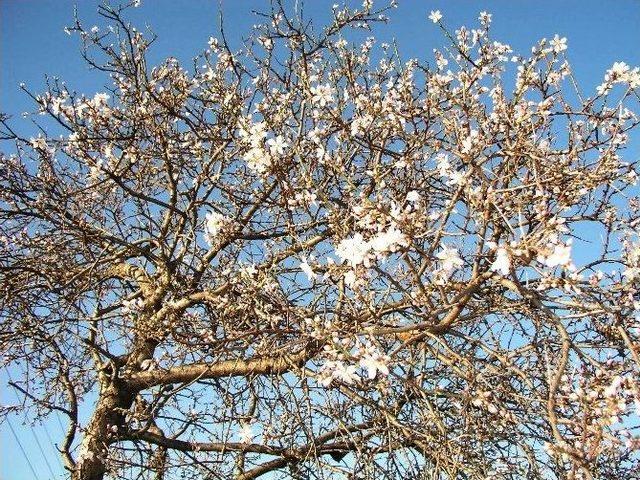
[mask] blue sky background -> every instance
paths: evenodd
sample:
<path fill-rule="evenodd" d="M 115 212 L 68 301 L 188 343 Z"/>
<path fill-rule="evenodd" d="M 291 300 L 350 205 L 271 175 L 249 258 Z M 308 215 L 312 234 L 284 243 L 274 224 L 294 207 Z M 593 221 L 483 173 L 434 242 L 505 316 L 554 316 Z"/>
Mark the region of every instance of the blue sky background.
<path fill-rule="evenodd" d="M 380 42 L 395 38 L 403 58 L 432 59 L 432 49 L 446 43 L 439 29 L 426 18 L 430 10 L 440 10 L 448 27 L 476 26 L 479 11 L 485 10 L 493 14 L 493 38 L 512 45 L 516 52 L 526 53 L 538 39 L 559 34 L 568 38 L 568 56 L 577 79 L 587 96 L 592 95 L 607 68 L 615 61 L 623 61 L 632 66 L 640 65 L 640 0 L 493 0 L 489 1 L 453 0 L 399 0 L 399 8 L 391 13 L 391 23 L 373 31 Z M 87 27 L 105 25 L 96 13 L 97 1 L 41 0 L 0 0 L 0 111 L 14 115 L 13 126 L 22 133 L 31 135 L 33 127 L 19 115 L 34 108 L 32 102 L 17 86 L 22 81 L 34 92 L 44 91 L 44 75 L 59 76 L 70 88 L 91 95 L 102 90 L 109 78 L 89 70 L 80 57 L 78 37 L 64 34 L 63 26 L 71 24 L 74 4 Z M 141 29 L 148 24 L 159 37 L 151 51 L 148 65 L 153 66 L 168 56 L 175 56 L 187 67 L 194 55 L 205 48 L 208 38 L 217 32 L 220 5 L 224 13 L 226 34 L 232 45 L 237 47 L 257 19 L 251 12 L 256 9 L 268 9 L 266 0 L 144 0 L 141 8 L 130 11 L 129 18 Z M 61 479 L 63 470 L 53 443 L 59 442 L 64 432 L 55 414 L 45 425 L 24 426 L 25 417 L 12 416 L 11 423 L 35 471 L 34 476 L 7 423 L 0 425 L 0 480 L 52 479 L 51 471 Z M 306 0 L 306 17 L 320 23 L 327 19 L 334 0 Z M 0 402 L 11 405 L 17 402 L 14 392 L 6 384 L 6 372 L 0 372 Z M 383 0 L 375 0 L 375 5 L 381 5 Z"/>

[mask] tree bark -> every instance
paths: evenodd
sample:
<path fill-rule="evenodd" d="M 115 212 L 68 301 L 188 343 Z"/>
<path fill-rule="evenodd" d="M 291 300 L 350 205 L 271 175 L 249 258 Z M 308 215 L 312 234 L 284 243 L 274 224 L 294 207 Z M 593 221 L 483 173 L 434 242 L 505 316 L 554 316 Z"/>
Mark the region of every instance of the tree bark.
<path fill-rule="evenodd" d="M 130 408 L 135 397 L 135 392 L 115 380 L 106 380 L 101 389 L 99 399 L 82 441 L 80 449 L 81 453 L 72 476 L 72 480 L 102 480 L 106 471 L 106 463 L 109 445 L 115 441 L 118 431 L 124 424 L 124 412 Z"/>

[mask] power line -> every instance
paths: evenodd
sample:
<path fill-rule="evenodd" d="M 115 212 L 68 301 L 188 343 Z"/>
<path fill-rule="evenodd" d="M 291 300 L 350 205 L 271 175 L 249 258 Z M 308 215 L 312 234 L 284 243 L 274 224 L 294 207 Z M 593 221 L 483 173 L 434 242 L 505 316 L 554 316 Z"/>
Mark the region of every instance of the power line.
<path fill-rule="evenodd" d="M 56 476 L 53 471 L 42 446 L 37 436 L 33 427 L 31 427 L 32 434 L 40 451 L 50 473 L 53 480 Z"/>
<path fill-rule="evenodd" d="M 37 434 L 33 426 L 28 421 L 25 413 L 25 424 L 28 424 L 37 446 L 52 477 L 53 480 L 56 476 L 49 462 L 46 454 L 40 442 Z M 14 390 L 14 394 L 18 400 L 19 398 L 18 391 L 14 384 L 13 385 L 13 380 L 9 371 L 5 366 L 5 368 L 10 384 Z M 21 444 L 20 446 L 21 450 L 22 448 Z"/>
<path fill-rule="evenodd" d="M 57 447 L 49 433 L 46 425 L 43 421 L 42 426 L 43 427 L 48 440 L 50 444 L 56 448 L 56 453 L 57 451 Z M 57 453 L 55 457 L 61 469 L 65 469 L 60 458 L 60 455 Z"/>
<path fill-rule="evenodd" d="M 38 480 L 38 476 L 29 458 L 26 453 L 26 452 L 15 431 L 10 420 L 9 416 L 5 416 L 7 422 L 15 440 L 19 447 L 32 473 L 35 480 Z"/>
<path fill-rule="evenodd" d="M 65 428 L 63 425 L 62 421 L 61 421 L 59 412 L 56 410 L 55 414 L 59 425 L 62 433 L 63 434 L 62 436 L 64 439 L 65 432 Z"/>

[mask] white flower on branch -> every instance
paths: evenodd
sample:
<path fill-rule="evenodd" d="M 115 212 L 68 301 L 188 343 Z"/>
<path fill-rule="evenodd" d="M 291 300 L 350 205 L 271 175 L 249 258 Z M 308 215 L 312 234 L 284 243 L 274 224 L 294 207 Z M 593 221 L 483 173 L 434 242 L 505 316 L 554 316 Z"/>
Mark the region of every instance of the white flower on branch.
<path fill-rule="evenodd" d="M 359 378 L 356 372 L 357 368 L 355 365 L 347 365 L 342 361 L 329 360 L 322 366 L 319 377 L 321 384 L 326 387 L 330 386 L 335 381 L 342 382 L 348 384 L 352 384 L 357 382 Z"/>
<path fill-rule="evenodd" d="M 624 62 L 614 62 L 611 68 L 607 71 L 607 75 L 608 79 L 614 80 L 623 78 L 631 68 Z"/>
<path fill-rule="evenodd" d="M 342 262 L 347 262 L 351 267 L 355 267 L 365 262 L 368 253 L 370 249 L 369 243 L 364 240 L 362 234 L 356 232 L 352 237 L 342 240 L 335 249 L 335 252 Z"/>
<path fill-rule="evenodd" d="M 318 85 L 310 88 L 310 92 L 312 96 L 312 102 L 320 106 L 320 107 L 324 107 L 330 103 L 334 101 L 333 93 L 333 89 L 328 85 Z"/>
<path fill-rule="evenodd" d="M 478 18 L 479 22 L 484 25 L 488 25 L 491 21 L 492 17 L 492 15 L 485 11 L 481 11 Z"/>
<path fill-rule="evenodd" d="M 307 261 L 307 259 L 303 258 L 299 266 L 302 271 L 302 272 L 306 274 L 308 280 L 311 281 L 317 277 L 317 275 Z"/>
<path fill-rule="evenodd" d="M 461 146 L 461 153 L 469 153 L 473 150 L 476 145 L 478 140 L 479 134 L 477 130 L 471 130 L 466 138 L 462 141 Z"/>
<path fill-rule="evenodd" d="M 406 200 L 411 203 L 418 203 L 421 199 L 420 193 L 414 190 L 409 192 L 408 192 L 406 196 Z"/>
<path fill-rule="evenodd" d="M 207 213 L 206 217 L 205 232 L 205 240 L 211 245 L 213 245 L 220 234 L 231 222 L 231 219 L 220 213 L 213 211 Z"/>
<path fill-rule="evenodd" d="M 54 150 L 50 149 L 47 143 L 46 139 L 39 135 L 38 137 L 31 137 L 29 141 L 32 148 L 38 150 L 39 150 L 50 153 Z"/>
<path fill-rule="evenodd" d="M 271 155 L 278 156 L 283 155 L 288 145 L 284 138 L 280 134 L 274 138 L 267 140 L 267 144 L 269 148 Z"/>
<path fill-rule="evenodd" d="M 431 11 L 429 16 L 427 17 L 434 23 L 438 23 L 443 17 L 443 16 L 439 10 L 434 10 L 436 11 Z"/>
<path fill-rule="evenodd" d="M 106 105 L 110 97 L 108 94 L 104 93 L 96 93 L 93 98 L 92 102 L 91 102 L 93 107 L 97 109 L 98 109 Z"/>
<path fill-rule="evenodd" d="M 399 247 L 408 246 L 408 239 L 399 229 L 392 225 L 385 231 L 379 233 L 372 238 L 369 243 L 369 245 L 376 253 L 395 252 Z"/>
<path fill-rule="evenodd" d="M 144 301 L 140 298 L 135 299 L 127 300 L 126 299 L 122 300 L 122 313 L 125 315 L 136 314 L 143 310 L 144 306 Z"/>
<path fill-rule="evenodd" d="M 253 429 L 251 424 L 247 422 L 241 424 L 241 426 L 238 431 L 238 436 L 240 443 L 250 444 L 253 440 L 255 436 Z"/>
<path fill-rule="evenodd" d="M 366 369 L 368 379 L 374 379 L 378 373 L 385 376 L 389 374 L 388 364 L 390 360 L 390 356 L 381 354 L 377 348 L 368 347 L 365 351 L 364 355 L 361 358 L 359 363 L 362 368 Z"/>
<path fill-rule="evenodd" d="M 450 248 L 445 245 L 440 252 L 437 253 L 436 256 L 440 261 L 442 270 L 447 274 L 449 274 L 458 268 L 462 267 L 464 263 L 462 259 L 459 254 L 458 250 L 454 248 Z"/>
<path fill-rule="evenodd" d="M 571 254 L 571 239 L 564 243 L 560 242 L 556 243 L 552 241 L 548 247 L 549 253 L 546 255 L 539 256 L 539 261 L 548 267 L 553 268 L 559 266 L 569 269 L 574 269 Z"/>
<path fill-rule="evenodd" d="M 367 241 L 365 241 L 361 233 L 355 233 L 352 237 L 342 240 L 335 249 L 335 252 L 342 262 L 346 262 L 353 268 L 363 264 L 368 267 L 370 259 L 375 257 L 382 258 L 387 254 L 396 252 L 399 248 L 409 246 L 409 241 L 407 236 L 400 231 L 395 224 L 391 224 L 387 229 L 379 232 Z"/>
<path fill-rule="evenodd" d="M 264 174 L 268 170 L 272 163 L 271 157 L 262 147 L 258 146 L 253 147 L 245 154 L 244 159 L 247 163 L 247 165 L 250 169 L 259 174 Z"/>
<path fill-rule="evenodd" d="M 556 34 L 552 40 L 551 39 L 550 44 L 552 48 L 555 53 L 559 53 L 563 51 L 567 50 L 567 38 L 565 37 L 560 37 Z"/>
<path fill-rule="evenodd" d="M 510 271 L 511 266 L 511 262 L 510 257 L 508 251 L 503 247 L 501 247 L 496 250 L 495 259 L 490 268 L 491 270 L 499 273 L 502 275 L 508 275 Z"/>
<path fill-rule="evenodd" d="M 633 282 L 635 279 L 640 278 L 640 267 L 627 267 L 622 273 L 622 274 L 625 278 L 625 280 L 629 282 Z"/>
<path fill-rule="evenodd" d="M 632 69 L 629 65 L 624 62 L 615 62 L 605 75 L 604 82 L 596 88 L 598 95 L 603 95 L 608 94 L 614 84 L 621 83 L 627 83 L 631 89 L 640 87 L 640 68 L 636 67 Z"/>

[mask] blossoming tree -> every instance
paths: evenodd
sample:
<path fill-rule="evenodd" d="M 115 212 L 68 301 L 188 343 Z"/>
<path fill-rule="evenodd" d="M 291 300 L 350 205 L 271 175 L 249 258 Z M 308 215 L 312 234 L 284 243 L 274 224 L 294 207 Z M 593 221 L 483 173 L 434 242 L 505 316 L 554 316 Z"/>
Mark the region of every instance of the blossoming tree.
<path fill-rule="evenodd" d="M 78 19 L 67 31 L 80 35 L 86 62 L 110 77 L 108 92 L 85 96 L 53 81 L 45 94 L 32 93 L 41 135 L 26 139 L 3 116 L 2 138 L 15 145 L 0 156 L 1 362 L 20 375 L 13 384 L 36 419 L 57 412 L 68 419 L 68 432 L 58 445 L 72 479 L 133 478 L 252 478 L 607 479 L 630 478 L 639 466 L 640 362 L 640 259 L 637 155 L 626 158 L 623 150 L 639 118 L 630 110 L 639 98 L 640 71 L 615 62 L 596 92 L 580 92 L 565 57 L 566 39 L 541 40 L 525 57 L 490 37 L 491 15 L 483 12 L 475 29 L 448 30 L 439 11 L 428 15 L 449 43 L 431 59 L 401 61 L 393 47 L 351 40 L 348 32 L 385 20 L 384 13 L 367 1 L 359 8 L 334 7 L 330 25 L 318 29 L 275 2 L 242 51 L 232 52 L 224 38 L 212 39 L 189 73 L 174 58 L 152 68 L 145 59 L 151 41 L 127 22 L 125 7 L 102 6 L 109 29 L 86 29 Z"/>

